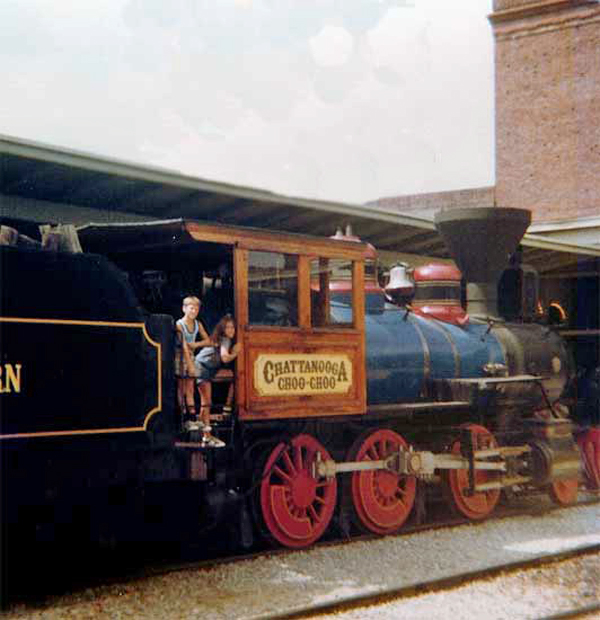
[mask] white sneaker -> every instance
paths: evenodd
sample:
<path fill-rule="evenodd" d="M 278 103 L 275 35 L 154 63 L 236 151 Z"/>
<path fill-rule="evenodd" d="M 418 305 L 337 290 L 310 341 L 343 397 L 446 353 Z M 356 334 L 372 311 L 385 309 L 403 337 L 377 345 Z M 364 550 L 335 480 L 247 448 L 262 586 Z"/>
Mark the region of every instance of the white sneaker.
<path fill-rule="evenodd" d="M 201 431 L 203 430 L 203 426 L 202 422 L 195 420 L 189 420 L 185 422 L 184 427 L 186 431 L 190 432 L 197 431 Z"/>
<path fill-rule="evenodd" d="M 226 445 L 223 441 L 209 434 L 205 434 L 202 439 L 202 445 L 206 447 L 216 448 L 220 448 Z"/>

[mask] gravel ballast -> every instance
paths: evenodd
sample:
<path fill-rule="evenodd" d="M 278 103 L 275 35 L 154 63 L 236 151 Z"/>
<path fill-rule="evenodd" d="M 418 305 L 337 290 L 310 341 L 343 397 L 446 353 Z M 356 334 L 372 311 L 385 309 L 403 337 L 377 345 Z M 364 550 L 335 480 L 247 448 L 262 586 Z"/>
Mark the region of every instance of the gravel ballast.
<path fill-rule="evenodd" d="M 433 530 L 416 534 L 327 546 L 305 551 L 222 564 L 206 569 L 185 570 L 117 585 L 99 587 L 52 599 L 40 606 L 20 604 L 8 609 L 4 617 L 49 619 L 64 618 L 159 618 L 248 619 L 314 604 L 334 602 L 344 597 L 371 593 L 444 579 L 460 573 L 475 571 L 600 543 L 600 506 L 595 504 L 569 508 L 538 516 L 527 515 L 478 524 Z M 582 563 L 574 571 L 586 571 L 598 575 L 598 554 L 568 561 Z M 597 583 L 587 580 L 578 595 L 593 601 L 598 595 Z M 480 609 L 493 610 L 496 606 L 484 589 L 478 591 L 479 602 L 471 602 Z M 534 599 L 554 594 L 551 584 L 532 589 Z M 476 616 L 450 613 L 447 607 L 445 615 L 425 617 L 468 618 Z M 524 617 L 511 615 L 492 615 L 486 611 L 486 619 Z M 420 617 L 403 614 L 399 617 Z"/>
<path fill-rule="evenodd" d="M 544 566 L 515 571 L 488 578 L 475 579 L 470 583 L 449 589 L 404 597 L 391 601 L 379 601 L 372 605 L 355 607 L 342 612 L 319 615 L 319 620 L 382 620 L 403 618 L 413 620 L 481 620 L 514 620 L 541 619 L 549 616 L 568 613 L 578 609 L 590 611 L 576 616 L 584 618 L 600 618 L 600 553 L 589 556 L 561 561 Z"/>

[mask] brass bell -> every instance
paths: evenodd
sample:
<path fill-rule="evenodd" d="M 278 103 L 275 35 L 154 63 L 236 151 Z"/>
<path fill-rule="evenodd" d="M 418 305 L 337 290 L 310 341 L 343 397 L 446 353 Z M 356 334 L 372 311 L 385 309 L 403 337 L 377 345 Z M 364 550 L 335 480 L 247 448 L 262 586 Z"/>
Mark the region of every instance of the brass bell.
<path fill-rule="evenodd" d="M 385 288 L 385 292 L 397 303 L 404 304 L 408 303 L 413 297 L 415 288 L 414 283 L 409 277 L 407 271 L 409 266 L 405 263 L 399 263 L 390 269 L 390 276 L 389 281 Z"/>

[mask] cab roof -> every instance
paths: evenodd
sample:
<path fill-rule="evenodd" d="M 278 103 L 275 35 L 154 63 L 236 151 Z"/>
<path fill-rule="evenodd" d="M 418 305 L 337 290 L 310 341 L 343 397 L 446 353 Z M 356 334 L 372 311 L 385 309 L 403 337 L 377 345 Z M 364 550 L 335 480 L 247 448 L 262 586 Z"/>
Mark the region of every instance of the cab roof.
<path fill-rule="evenodd" d="M 305 254 L 333 258 L 344 258 L 350 260 L 362 260 L 369 251 L 369 246 L 362 242 L 292 233 L 272 232 L 264 229 L 232 226 L 184 219 L 171 219 L 151 222 L 115 223 L 91 223 L 77 228 L 78 235 L 84 251 L 108 255 L 120 255 L 143 251 L 157 251 L 190 246 L 198 243 L 234 246 L 251 250 L 271 251 L 295 254 Z"/>

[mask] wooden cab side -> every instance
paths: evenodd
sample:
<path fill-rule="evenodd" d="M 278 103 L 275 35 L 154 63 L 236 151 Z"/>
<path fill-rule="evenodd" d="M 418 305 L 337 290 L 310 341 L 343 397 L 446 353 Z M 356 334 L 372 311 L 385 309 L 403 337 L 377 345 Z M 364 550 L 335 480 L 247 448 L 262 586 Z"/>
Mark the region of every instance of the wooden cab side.
<path fill-rule="evenodd" d="M 364 413 L 366 401 L 364 350 L 364 263 L 360 248 L 335 248 L 337 242 L 305 244 L 301 248 L 289 247 L 282 239 L 273 244 L 257 247 L 252 243 L 240 243 L 234 252 L 236 314 L 240 339 L 243 344 L 243 355 L 237 361 L 237 393 L 240 419 L 250 420 Z M 335 268 L 346 270 L 349 284 L 344 296 L 331 294 L 329 283 Z"/>
<path fill-rule="evenodd" d="M 236 361 L 236 398 L 240 420 L 254 420 L 364 413 L 366 407 L 364 316 L 364 245 L 359 243 L 247 230 L 242 233 L 238 230 L 234 237 L 234 279 L 236 324 L 243 351 Z M 328 283 L 336 270 L 343 271 L 348 284 L 343 294 L 333 294 Z M 206 231 L 187 226 L 190 233 L 199 240 Z"/>
<path fill-rule="evenodd" d="M 364 266 L 361 255 L 341 256 L 329 249 L 305 247 L 297 254 L 284 252 L 285 248 L 278 244 L 276 251 L 239 247 L 235 249 L 236 299 L 236 314 L 244 353 L 237 366 L 238 405 L 241 420 L 302 417 L 364 413 L 366 402 L 364 351 Z M 345 299 L 332 299 L 328 280 L 334 261 L 348 266 L 351 285 Z M 337 304 L 337 317 L 334 309 Z"/>

